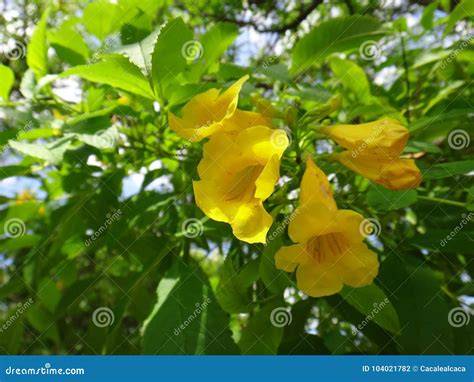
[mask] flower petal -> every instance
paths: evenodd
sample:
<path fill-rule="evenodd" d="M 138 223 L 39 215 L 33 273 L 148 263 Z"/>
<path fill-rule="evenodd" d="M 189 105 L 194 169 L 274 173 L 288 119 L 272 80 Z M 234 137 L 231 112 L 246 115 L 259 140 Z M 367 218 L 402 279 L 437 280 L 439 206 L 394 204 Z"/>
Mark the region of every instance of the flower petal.
<path fill-rule="evenodd" d="M 293 272 L 297 266 L 306 262 L 308 254 L 305 249 L 305 247 L 299 244 L 297 244 L 290 246 L 285 246 L 281 247 L 275 255 L 275 262 L 276 268 L 288 272 Z"/>
<path fill-rule="evenodd" d="M 361 153 L 384 156 L 388 158 L 398 157 L 403 150 L 407 142 L 409 135 L 409 131 L 396 120 L 388 118 L 384 118 L 373 122 L 362 124 L 326 126 L 322 128 L 322 131 L 335 141 L 350 151 L 355 157 Z"/>
<path fill-rule="evenodd" d="M 378 275 L 379 263 L 377 255 L 374 251 L 369 250 L 365 244 L 362 243 L 358 245 L 350 247 L 349 251 L 344 254 L 339 260 L 336 265 L 339 269 L 339 271 L 342 276 L 344 283 L 352 287 L 360 287 L 368 285 L 372 283 L 373 279 Z"/>
<path fill-rule="evenodd" d="M 298 288 L 310 296 L 317 297 L 329 296 L 340 292 L 343 286 L 341 275 L 330 266 L 325 266 L 314 261 L 312 262 L 308 262 L 299 266 L 296 275 Z"/>
<path fill-rule="evenodd" d="M 303 204 L 310 202 L 319 202 L 324 204 L 329 209 L 336 209 L 337 207 L 333 197 L 330 185 L 324 173 L 309 157 L 306 162 L 306 169 L 301 182 L 300 189 L 300 203 Z"/>
<path fill-rule="evenodd" d="M 234 234 L 238 239 L 250 243 L 266 243 L 266 236 L 273 222 L 271 215 L 267 213 L 263 206 L 262 202 L 259 202 L 240 206 L 234 218 L 230 223 Z"/>
<path fill-rule="evenodd" d="M 421 174 L 414 161 L 410 159 L 387 159 L 380 157 L 376 157 L 365 155 L 360 155 L 353 158 L 348 151 L 340 153 L 332 154 L 333 158 L 337 160 L 347 167 L 354 171 L 387 188 L 395 190 L 400 190 L 418 187 L 421 182 Z"/>
<path fill-rule="evenodd" d="M 262 200 L 266 200 L 274 191 L 275 185 L 278 181 L 280 176 L 280 172 L 279 170 L 280 166 L 280 162 L 276 153 L 265 166 L 257 179 L 255 183 L 256 185 L 255 197 Z"/>
<path fill-rule="evenodd" d="M 328 209 L 324 203 L 311 201 L 311 202 L 302 205 L 296 209 L 293 215 L 293 220 L 290 222 L 288 231 L 289 235 L 293 242 L 304 244 L 314 237 L 330 233 L 338 232 L 342 229 L 338 224 L 336 211 Z"/>

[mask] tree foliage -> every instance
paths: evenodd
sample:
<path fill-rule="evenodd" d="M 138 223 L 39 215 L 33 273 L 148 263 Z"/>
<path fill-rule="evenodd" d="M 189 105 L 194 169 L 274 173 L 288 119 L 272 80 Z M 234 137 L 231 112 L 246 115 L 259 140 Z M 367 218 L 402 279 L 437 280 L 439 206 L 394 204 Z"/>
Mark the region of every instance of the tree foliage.
<path fill-rule="evenodd" d="M 0 74 L 0 291 L 1 301 L 0 351 L 6 354 L 470 354 L 473 348 L 474 324 L 469 322 L 473 290 L 474 199 L 472 141 L 474 114 L 472 1 L 397 2 L 393 1 L 237 1 L 101 0 L 47 1 L 4 2 L 0 19 L 1 57 Z M 240 91 L 238 109 L 261 113 L 287 133 L 289 144 L 280 161 L 280 181 L 264 206 L 274 220 L 265 243 L 247 243 L 236 238 L 228 224 L 209 219 L 196 204 L 192 181 L 199 180 L 198 165 L 203 155 L 203 142 L 182 138 L 169 128 L 169 113 L 177 115 L 191 98 L 210 89 L 226 89 L 245 75 L 251 76 Z M 294 275 L 275 268 L 275 255 L 282 246 L 292 245 L 287 230 L 298 202 L 298 194 L 307 158 L 313 158 L 328 177 L 338 208 L 360 212 L 375 229 L 366 242 L 381 264 L 373 284 L 359 288 L 344 287 L 340 293 L 315 299 L 299 291 Z M 331 159 L 331 152 L 340 150 L 320 129 L 325 126 L 367 123 L 388 117 L 407 127 L 411 135 L 401 157 L 414 159 L 423 179 L 417 189 L 389 190 Z"/>

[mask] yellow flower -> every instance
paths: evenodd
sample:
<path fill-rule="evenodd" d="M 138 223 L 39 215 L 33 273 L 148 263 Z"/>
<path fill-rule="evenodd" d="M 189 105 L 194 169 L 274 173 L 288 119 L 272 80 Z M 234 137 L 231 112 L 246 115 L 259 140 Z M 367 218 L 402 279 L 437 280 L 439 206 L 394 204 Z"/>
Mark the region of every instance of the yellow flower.
<path fill-rule="evenodd" d="M 15 203 L 17 204 L 21 204 L 29 202 L 35 200 L 35 195 L 31 192 L 28 190 L 24 190 L 17 194 Z"/>
<path fill-rule="evenodd" d="M 400 159 L 399 156 L 402 152 L 407 142 L 409 135 L 408 130 L 397 121 L 389 118 L 385 118 L 373 122 L 356 125 L 340 125 L 324 127 L 320 130 L 347 150 L 340 153 L 336 153 L 330 156 L 352 170 L 389 189 L 397 190 L 415 188 L 421 183 L 421 175 L 413 159 Z"/>
<path fill-rule="evenodd" d="M 263 202 L 272 194 L 275 185 L 279 178 L 280 159 L 289 142 L 285 132 L 281 130 L 274 130 L 264 126 L 255 126 L 244 130 L 237 134 L 229 134 L 220 132 L 213 135 L 203 148 L 203 157 L 198 166 L 198 173 L 201 180 L 193 182 L 194 192 L 197 205 L 211 219 L 228 223 L 232 226 L 233 233 L 239 239 L 248 243 L 265 242 L 267 233 L 272 223 L 272 218 L 263 207 Z"/>
<path fill-rule="evenodd" d="M 360 214 L 349 210 L 338 210 L 325 174 L 308 158 L 306 170 L 301 183 L 300 198 L 300 205 L 289 225 L 289 237 L 297 244 L 283 247 L 278 251 L 275 257 L 276 267 L 287 272 L 292 272 L 296 270 L 296 275 L 298 288 L 307 294 L 314 297 L 328 296 L 339 292 L 344 284 L 354 287 L 361 287 L 370 284 L 377 275 L 379 265 L 376 253 L 372 251 L 363 243 L 364 237 L 360 228 L 363 218 Z"/>
<path fill-rule="evenodd" d="M 261 125 L 271 126 L 271 119 L 261 114 L 237 109 L 238 99 L 240 91 L 244 83 L 249 77 L 246 75 L 237 81 L 222 93 L 217 89 L 210 89 L 193 97 L 182 109 L 182 119 L 172 113 L 169 114 L 169 122 L 170 128 L 183 138 L 187 139 L 193 142 L 197 142 L 219 131 L 232 132 L 237 132 L 249 127 Z"/>

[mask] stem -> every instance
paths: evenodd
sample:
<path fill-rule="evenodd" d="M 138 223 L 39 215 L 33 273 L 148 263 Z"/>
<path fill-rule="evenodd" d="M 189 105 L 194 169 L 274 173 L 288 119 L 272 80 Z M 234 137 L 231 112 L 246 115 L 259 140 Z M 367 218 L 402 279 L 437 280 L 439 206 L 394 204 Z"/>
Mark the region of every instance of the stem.
<path fill-rule="evenodd" d="M 466 206 L 466 204 L 461 202 L 454 201 L 440 198 L 424 196 L 418 195 L 418 199 L 434 202 L 438 203 L 442 203 L 465 208 Z"/>
<path fill-rule="evenodd" d="M 406 102 L 407 106 L 407 113 L 406 111 L 407 122 L 410 123 L 411 112 L 410 109 L 410 85 L 409 76 L 408 63 L 406 53 L 405 45 L 401 29 L 400 30 L 400 36 L 402 52 L 403 61 L 405 73 L 405 79 L 407 90 Z"/>

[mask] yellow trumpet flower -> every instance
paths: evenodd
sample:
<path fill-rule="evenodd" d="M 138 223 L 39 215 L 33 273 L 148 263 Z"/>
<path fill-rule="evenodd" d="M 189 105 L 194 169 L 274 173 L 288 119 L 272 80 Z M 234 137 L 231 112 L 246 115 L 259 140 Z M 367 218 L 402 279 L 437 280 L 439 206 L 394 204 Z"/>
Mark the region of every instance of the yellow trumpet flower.
<path fill-rule="evenodd" d="M 255 126 L 244 130 L 237 134 L 215 133 L 203 147 L 203 157 L 198 166 L 198 173 L 201 180 L 193 182 L 194 192 L 197 205 L 208 217 L 214 220 L 229 223 L 235 236 L 240 240 L 250 243 L 265 242 L 267 233 L 272 223 L 272 218 L 263 207 L 263 203 L 272 193 L 279 178 L 280 159 L 289 142 L 285 132 L 281 130 L 274 130 L 264 126 Z"/>
<path fill-rule="evenodd" d="M 355 125 L 339 125 L 322 127 L 321 131 L 347 150 L 340 153 L 331 154 L 331 157 L 352 170 L 389 189 L 398 190 L 415 188 L 421 183 L 421 174 L 413 159 L 403 159 L 399 158 L 407 142 L 409 135 L 408 130 L 397 121 L 389 118 L 383 119 L 368 123 Z"/>
<path fill-rule="evenodd" d="M 210 89 L 193 97 L 181 110 L 182 118 L 181 118 L 169 112 L 169 122 L 170 128 L 183 138 L 187 139 L 193 142 L 197 142 L 217 132 L 237 132 L 249 127 L 261 125 L 267 126 L 271 126 L 271 119 L 259 113 L 241 110 L 237 109 L 239 94 L 243 85 L 250 76 L 246 75 L 241 78 L 222 93 L 217 88 Z"/>
<path fill-rule="evenodd" d="M 299 289 L 310 296 L 317 297 L 327 296 L 338 293 L 342 288 L 344 284 L 354 287 L 362 287 L 370 284 L 378 273 L 379 263 L 376 253 L 372 251 L 363 243 L 364 237 L 363 232 L 360 228 L 363 218 L 360 214 L 350 210 L 338 210 L 325 174 L 316 166 L 312 160 L 308 158 L 306 169 L 301 183 L 299 208 L 294 212 L 294 216 L 289 225 L 289 235 L 295 245 L 282 247 L 275 256 L 276 267 L 287 272 L 296 271 L 297 285 Z"/>

